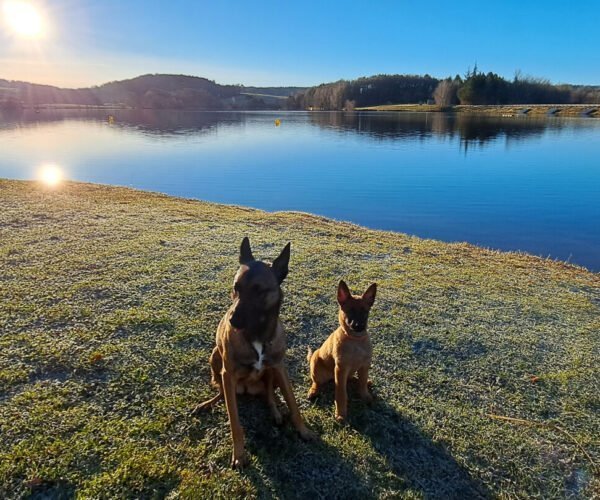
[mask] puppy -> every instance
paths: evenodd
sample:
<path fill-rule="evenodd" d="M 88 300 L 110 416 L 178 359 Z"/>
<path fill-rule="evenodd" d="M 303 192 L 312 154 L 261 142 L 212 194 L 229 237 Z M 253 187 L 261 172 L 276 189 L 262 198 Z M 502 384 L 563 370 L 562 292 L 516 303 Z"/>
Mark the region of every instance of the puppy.
<path fill-rule="evenodd" d="M 359 394 L 364 401 L 371 402 L 373 398 L 369 391 L 368 373 L 372 359 L 372 347 L 367 330 L 368 316 L 375 299 L 377 287 L 375 283 L 371 285 L 362 296 L 353 296 L 344 281 L 340 281 L 337 293 L 337 299 L 340 306 L 338 316 L 339 326 L 320 347 L 312 354 L 309 349 L 308 357 L 312 385 L 308 394 L 309 399 L 314 398 L 322 385 L 333 378 L 335 382 L 335 412 L 337 421 L 344 421 L 347 416 L 347 381 L 354 373 L 358 373 Z"/>
<path fill-rule="evenodd" d="M 300 414 L 284 364 L 286 338 L 279 314 L 283 296 L 280 286 L 287 275 L 290 256 L 290 246 L 289 242 L 271 265 L 254 259 L 247 236 L 242 242 L 239 259 L 240 267 L 235 276 L 232 295 L 233 303 L 218 325 L 216 336 L 216 345 L 210 357 L 210 363 L 213 385 L 219 390 L 217 395 L 196 407 L 193 414 L 211 407 L 224 397 L 230 424 L 233 443 L 232 467 L 240 468 L 247 464 L 244 435 L 239 419 L 236 395 L 245 393 L 264 396 L 276 423 L 281 423 L 282 419 L 276 404 L 274 389 L 279 387 L 289 408 L 291 421 L 303 439 L 308 440 L 316 437 L 306 427 Z"/>

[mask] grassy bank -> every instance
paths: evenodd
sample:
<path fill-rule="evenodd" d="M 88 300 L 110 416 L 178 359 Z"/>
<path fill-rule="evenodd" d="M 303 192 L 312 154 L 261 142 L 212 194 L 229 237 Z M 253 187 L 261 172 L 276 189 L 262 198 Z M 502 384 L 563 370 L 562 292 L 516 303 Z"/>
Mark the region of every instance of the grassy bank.
<path fill-rule="evenodd" d="M 600 277 L 580 268 L 525 255 L 493 252 L 464 244 L 449 244 L 360 228 L 298 213 L 272 214 L 96 185 L 68 184 L 53 192 L 33 183 L 0 181 L 0 496 L 11 496 L 160 497 L 165 495 L 201 498 L 241 496 L 412 497 L 588 497 L 600 490 L 593 463 L 600 463 L 599 373 Z M 250 236 L 256 257 L 274 258 L 285 242 L 292 241 L 292 255 L 282 314 L 288 333 L 288 367 L 307 423 L 322 436 L 318 443 L 302 443 L 288 425 L 274 428 L 264 403 L 243 398 L 240 405 L 252 465 L 240 474 L 227 468 L 231 447 L 226 415 L 223 405 L 199 419 L 190 418 L 187 411 L 210 394 L 208 360 L 217 323 L 227 307 L 239 242 L 244 235 Z M 306 348 L 317 346 L 336 325 L 335 288 L 341 276 L 357 291 L 376 280 L 380 290 L 372 313 L 371 329 L 375 353 L 372 377 L 377 402 L 371 408 L 351 399 L 349 426 L 335 424 L 331 390 L 312 405 L 304 397 L 308 388 Z"/>
<path fill-rule="evenodd" d="M 572 117 L 587 116 L 600 118 L 600 105 L 596 104 L 584 105 L 484 105 L 457 105 L 444 108 L 434 105 L 402 104 L 396 105 L 384 105 L 360 108 L 356 109 L 363 111 L 437 112 L 450 112 L 480 114 L 500 116 L 515 116 L 522 115 L 545 116 L 554 116 L 558 117 L 565 116 Z"/>

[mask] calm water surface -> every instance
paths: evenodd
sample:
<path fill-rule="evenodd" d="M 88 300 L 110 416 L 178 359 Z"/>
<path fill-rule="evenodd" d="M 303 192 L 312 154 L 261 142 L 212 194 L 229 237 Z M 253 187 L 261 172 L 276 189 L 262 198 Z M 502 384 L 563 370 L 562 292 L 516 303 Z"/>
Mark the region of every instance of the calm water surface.
<path fill-rule="evenodd" d="M 69 179 L 127 186 L 224 203 L 245 205 L 270 210 L 301 210 L 377 228 L 392 230 L 448 241 L 465 241 L 496 249 L 515 250 L 570 261 L 600 272 L 600 120 L 580 118 L 496 118 L 438 114 L 302 113 L 244 113 L 114 111 L 115 123 L 108 123 L 106 111 L 48 111 L 0 116 L 0 178 L 33 179 L 41 164 L 60 164 Z M 282 119 L 279 128 L 274 125 L 275 117 Z"/>

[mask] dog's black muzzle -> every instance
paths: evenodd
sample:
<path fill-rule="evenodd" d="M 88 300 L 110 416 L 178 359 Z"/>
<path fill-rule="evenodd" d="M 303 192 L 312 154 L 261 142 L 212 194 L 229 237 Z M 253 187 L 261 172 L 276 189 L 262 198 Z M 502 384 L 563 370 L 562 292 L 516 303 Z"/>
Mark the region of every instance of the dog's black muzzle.
<path fill-rule="evenodd" d="M 358 321 L 354 320 L 350 320 L 349 322 L 348 320 L 348 324 L 352 329 L 353 331 L 358 332 L 364 331 L 366 327 L 366 322 Z"/>

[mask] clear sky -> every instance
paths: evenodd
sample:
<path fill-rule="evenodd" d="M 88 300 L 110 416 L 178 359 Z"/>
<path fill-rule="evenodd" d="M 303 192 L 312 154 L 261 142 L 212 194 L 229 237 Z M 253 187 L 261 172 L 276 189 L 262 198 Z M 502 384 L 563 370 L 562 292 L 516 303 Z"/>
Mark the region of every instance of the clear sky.
<path fill-rule="evenodd" d="M 476 62 L 481 71 L 494 71 L 511 79 L 518 68 L 523 74 L 548 78 L 555 83 L 600 84 L 600 0 L 532 0 L 472 1 L 368 1 L 360 2 L 329 0 L 294 2 L 278 1 L 178 0 L 0 0 L 0 66 L 0 78 L 25 80 L 71 87 L 86 86 L 148 73 L 182 73 L 208 77 L 222 83 L 242 83 L 248 85 L 307 85 L 380 73 L 427 73 L 439 77 L 463 73 Z M 33 37 L 28 16 L 16 26 L 7 2 L 30 2 L 38 14 L 41 27 Z"/>

